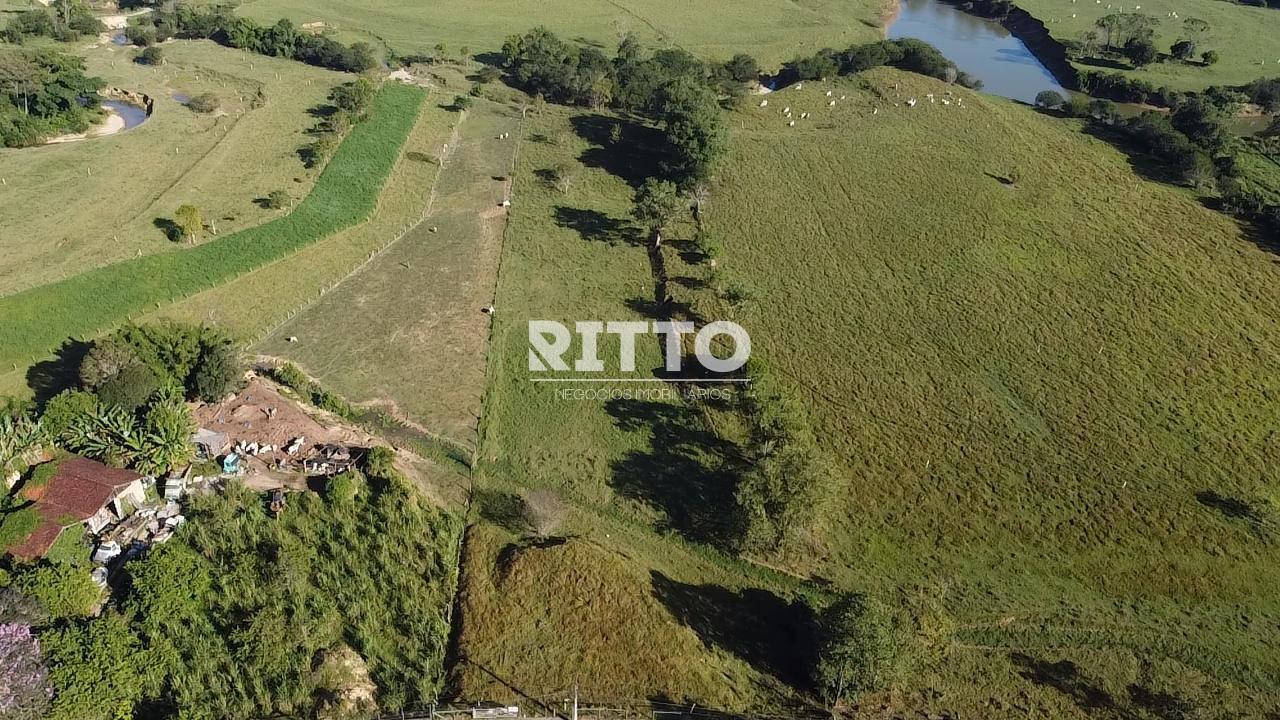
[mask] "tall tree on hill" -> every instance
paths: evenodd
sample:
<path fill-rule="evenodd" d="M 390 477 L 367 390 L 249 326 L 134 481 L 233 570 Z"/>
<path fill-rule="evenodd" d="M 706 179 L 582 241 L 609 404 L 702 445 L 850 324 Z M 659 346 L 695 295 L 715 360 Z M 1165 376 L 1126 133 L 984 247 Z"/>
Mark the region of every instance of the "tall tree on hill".
<path fill-rule="evenodd" d="M 709 178 L 712 168 L 727 147 L 727 132 L 723 123 L 722 112 L 715 95 L 704 83 L 689 77 L 683 77 L 662 88 L 657 104 L 660 121 L 664 128 L 668 144 L 669 156 L 663 166 L 676 183 L 686 187 Z"/>
<path fill-rule="evenodd" d="M 666 227 L 678 217 L 687 207 L 674 183 L 650 178 L 637 192 L 633 212 L 634 218 L 650 231 L 654 249 L 660 248 L 663 241 L 662 235 Z"/>

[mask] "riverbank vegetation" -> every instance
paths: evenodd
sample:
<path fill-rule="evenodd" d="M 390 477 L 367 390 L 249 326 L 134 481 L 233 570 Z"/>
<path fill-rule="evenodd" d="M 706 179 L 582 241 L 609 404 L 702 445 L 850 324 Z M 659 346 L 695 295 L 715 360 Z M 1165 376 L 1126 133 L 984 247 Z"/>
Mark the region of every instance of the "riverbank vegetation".
<path fill-rule="evenodd" d="M 45 49 L 32 50 L 0 48 L 0 144 L 6 147 L 24 147 L 38 144 L 57 134 L 84 131 L 101 116 L 98 92 L 103 86 L 101 78 L 87 76 L 83 59 L 53 50 Z"/>
<path fill-rule="evenodd" d="M 311 193 L 287 216 L 228 236 L 220 237 L 182 252 L 161 254 L 118 263 L 0 299 L 2 363 L 28 362 L 55 348 L 68 336 L 90 334 L 118 323 L 157 304 L 187 296 L 286 255 L 367 218 L 410 130 L 414 127 L 423 99 L 422 91 L 394 83 L 383 87 L 373 102 L 369 120 L 355 126 L 325 168 Z"/>
<path fill-rule="evenodd" d="M 327 36 L 300 30 L 287 19 L 280 20 L 269 26 L 262 26 L 250 19 L 236 17 L 230 7 L 218 6 L 211 8 L 188 4 L 177 4 L 172 7 L 162 7 L 136 19 L 126 32 L 126 38 L 135 45 L 147 46 L 173 38 L 188 39 L 209 39 L 229 47 L 269 56 L 290 58 L 304 63 L 339 71 L 360 73 L 375 67 L 380 62 L 372 46 L 364 42 L 345 45 Z"/>

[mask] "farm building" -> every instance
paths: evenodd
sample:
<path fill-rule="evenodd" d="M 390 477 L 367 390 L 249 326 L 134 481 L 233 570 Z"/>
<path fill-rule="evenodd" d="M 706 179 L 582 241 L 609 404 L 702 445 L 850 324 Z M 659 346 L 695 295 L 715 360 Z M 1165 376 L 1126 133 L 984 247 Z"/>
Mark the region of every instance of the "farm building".
<path fill-rule="evenodd" d="M 31 502 L 40 522 L 29 536 L 8 550 L 13 556 L 22 559 L 33 559 L 44 556 L 66 528 L 82 524 L 95 535 L 106 527 L 125 518 L 146 501 L 143 475 L 127 470 L 115 468 L 81 457 L 74 457 L 57 463 L 47 480 L 36 484 L 29 483 L 21 491 L 21 497 Z"/>

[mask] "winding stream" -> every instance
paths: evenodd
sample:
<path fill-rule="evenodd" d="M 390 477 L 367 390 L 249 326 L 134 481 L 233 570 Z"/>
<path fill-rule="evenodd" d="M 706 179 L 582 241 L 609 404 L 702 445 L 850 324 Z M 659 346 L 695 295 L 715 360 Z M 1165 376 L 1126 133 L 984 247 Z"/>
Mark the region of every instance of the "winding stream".
<path fill-rule="evenodd" d="M 975 17 L 939 0 L 900 0 L 899 12 L 886 30 L 889 39 L 914 38 L 928 42 L 936 47 L 961 70 L 983 81 L 983 91 L 1030 103 L 1040 91 L 1052 89 L 1066 95 L 1066 91 L 1021 41 L 996 22 Z"/>

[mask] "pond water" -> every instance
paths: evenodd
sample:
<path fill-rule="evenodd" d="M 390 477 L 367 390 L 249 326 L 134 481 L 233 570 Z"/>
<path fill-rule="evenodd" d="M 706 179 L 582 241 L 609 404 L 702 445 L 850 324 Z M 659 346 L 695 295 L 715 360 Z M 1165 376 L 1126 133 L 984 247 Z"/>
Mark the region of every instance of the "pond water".
<path fill-rule="evenodd" d="M 148 118 L 145 109 L 135 105 L 112 100 L 103 100 L 102 106 L 119 114 L 124 119 L 124 129 L 130 129 L 140 124 Z"/>
<path fill-rule="evenodd" d="M 891 39 L 916 38 L 934 45 L 961 70 L 983 82 L 983 91 L 1027 102 L 1033 102 L 1036 94 L 1044 90 L 1052 89 L 1066 95 L 1066 91 L 1021 41 L 996 22 L 975 17 L 939 0 L 900 0 L 900 11 L 888 28 L 887 36 Z"/>

